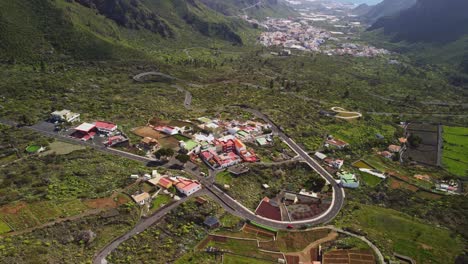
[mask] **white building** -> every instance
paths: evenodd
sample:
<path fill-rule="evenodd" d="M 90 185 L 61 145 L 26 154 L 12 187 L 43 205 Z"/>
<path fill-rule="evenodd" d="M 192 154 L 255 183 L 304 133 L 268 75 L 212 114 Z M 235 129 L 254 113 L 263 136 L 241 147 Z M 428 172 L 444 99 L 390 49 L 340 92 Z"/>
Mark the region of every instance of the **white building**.
<path fill-rule="evenodd" d="M 64 110 L 59 111 L 55 111 L 51 113 L 51 120 L 55 121 L 66 122 L 76 122 L 80 121 L 80 114 L 76 113 L 74 113 L 69 110 L 64 109 Z"/>

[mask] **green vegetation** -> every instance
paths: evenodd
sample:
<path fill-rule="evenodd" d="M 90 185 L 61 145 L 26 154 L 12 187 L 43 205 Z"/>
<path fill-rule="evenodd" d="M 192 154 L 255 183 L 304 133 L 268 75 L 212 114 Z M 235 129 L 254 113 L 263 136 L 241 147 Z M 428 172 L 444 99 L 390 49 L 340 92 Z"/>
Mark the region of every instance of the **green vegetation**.
<path fill-rule="evenodd" d="M 368 173 L 362 172 L 360 172 L 360 175 L 363 180 L 367 186 L 374 187 L 380 183 L 383 180 L 378 177 L 375 176 Z"/>
<path fill-rule="evenodd" d="M 111 214 L 103 213 L 99 215 L 85 217 L 77 220 L 58 223 L 52 226 L 36 230 L 32 232 L 17 236 L 4 237 L 0 238 L 0 263 L 86 263 L 90 262 L 94 253 L 116 237 L 126 232 L 134 225 L 135 221 L 133 217 L 134 213 L 130 208 L 124 209 L 122 208 Z"/>
<path fill-rule="evenodd" d="M 286 164 L 267 166 L 269 165 L 260 165 L 252 164 L 248 173 L 235 177 L 228 174 L 230 173 L 222 173 L 221 176 L 216 178 L 218 184 L 222 189 L 224 184 L 228 183 L 231 187 L 225 191 L 237 200 L 241 201 L 243 205 L 253 210 L 257 207 L 259 202 L 266 196 L 271 198 L 276 196 L 283 189 L 295 192 L 299 192 L 305 185 L 307 181 L 321 180 L 320 176 L 308 166 L 302 163 L 296 162 Z M 267 189 L 263 189 L 261 184 L 266 184 L 271 187 Z"/>
<path fill-rule="evenodd" d="M 163 205 L 168 205 L 172 200 L 173 199 L 169 196 L 164 194 L 160 194 L 154 199 L 153 200 L 151 204 L 151 209 L 156 210 L 160 209 Z"/>
<path fill-rule="evenodd" d="M 219 206 L 212 201 L 199 206 L 193 201 L 188 201 L 170 212 L 163 220 L 154 225 L 123 243 L 107 258 L 110 262 L 115 263 L 142 262 L 149 259 L 157 260 L 157 263 L 165 263 L 180 258 L 186 253 L 186 249 L 194 246 L 206 236 L 207 232 L 204 228 L 203 223 L 206 216 L 219 214 L 223 213 Z"/>
<path fill-rule="evenodd" d="M 442 162 L 449 172 L 462 177 L 468 177 L 468 159 L 467 161 L 468 153 L 468 128 L 464 127 L 455 127 L 443 126 L 443 140 L 444 140 L 442 156 Z"/>
<path fill-rule="evenodd" d="M 7 233 L 11 231 L 11 229 L 4 221 L 0 220 L 0 234 Z"/>
<path fill-rule="evenodd" d="M 353 210 L 346 210 L 343 217 L 336 221 L 337 225 L 365 232 L 370 239 L 376 242 L 378 247 L 384 251 L 388 256 L 395 252 L 412 257 L 419 263 L 443 263 L 447 261 L 454 262 L 455 258 L 463 252 L 463 242 L 461 237 L 454 234 L 450 231 L 442 228 L 436 228 L 431 224 L 397 211 L 374 206 L 358 205 L 354 203 L 350 203 L 347 207 L 349 208 L 353 207 Z"/>

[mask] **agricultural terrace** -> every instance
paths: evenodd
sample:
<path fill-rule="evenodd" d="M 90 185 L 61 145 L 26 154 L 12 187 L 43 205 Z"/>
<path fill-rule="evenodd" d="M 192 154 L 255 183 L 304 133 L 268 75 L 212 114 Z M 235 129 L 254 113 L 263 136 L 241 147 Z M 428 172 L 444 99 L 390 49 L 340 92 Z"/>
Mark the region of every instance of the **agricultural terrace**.
<path fill-rule="evenodd" d="M 443 147 L 442 164 L 447 170 L 455 175 L 463 177 L 468 177 L 468 127 L 457 127 L 443 126 L 443 140 L 444 142 Z"/>
<path fill-rule="evenodd" d="M 95 215 L 85 216 L 68 221 L 57 222 L 55 224 L 18 235 L 0 238 L 0 263 L 86 263 L 91 261 L 94 253 L 109 243 L 117 236 L 122 235 L 133 227 L 137 220 L 135 219 L 136 211 L 130 207 L 125 208 L 113 209 Z M 0 228 L 3 228 L 0 223 Z"/>
<path fill-rule="evenodd" d="M 319 259 L 319 247 L 321 246 L 325 251 L 339 249 L 367 250 L 361 254 L 366 254 L 373 258 L 373 253 L 365 243 L 358 239 L 344 235 L 340 235 L 336 232 L 326 228 L 314 230 L 292 231 L 285 231 L 275 232 L 265 229 L 254 223 L 246 224 L 239 230 L 234 230 L 220 229 L 213 232 L 196 246 L 196 251 L 188 253 L 179 259 L 178 263 L 184 263 L 180 260 L 199 259 L 204 255 L 212 257 L 214 255 L 204 251 L 211 246 L 217 251 L 222 251 L 223 259 L 230 258 L 236 259 L 251 260 L 251 263 L 262 263 L 266 261 L 272 263 L 284 258 L 291 263 L 309 263 Z M 198 263 L 214 263 L 211 258 L 206 258 L 211 261 L 195 262 Z M 221 254 L 218 254 L 218 263 Z"/>
<path fill-rule="evenodd" d="M 462 239 L 446 229 L 434 227 L 434 225 L 395 210 L 374 206 L 363 205 L 353 202 L 349 202 L 341 218 L 335 220 L 336 225 L 343 228 L 349 228 L 353 230 L 362 230 L 371 241 L 375 242 L 376 246 L 387 256 L 391 256 L 394 252 L 411 257 L 419 263 L 454 263 L 456 257 L 463 252 L 463 243 Z"/>

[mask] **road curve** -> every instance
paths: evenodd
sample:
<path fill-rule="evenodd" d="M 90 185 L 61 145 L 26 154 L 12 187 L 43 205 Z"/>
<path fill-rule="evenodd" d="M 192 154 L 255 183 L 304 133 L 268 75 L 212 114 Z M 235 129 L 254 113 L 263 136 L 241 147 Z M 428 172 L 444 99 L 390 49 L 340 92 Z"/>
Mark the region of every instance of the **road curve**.
<path fill-rule="evenodd" d="M 209 190 L 213 198 L 219 202 L 226 209 L 231 212 L 246 219 L 257 222 L 264 225 L 280 229 L 285 229 L 291 225 L 296 228 L 300 225 L 314 225 L 327 223 L 333 219 L 340 211 L 344 203 L 345 194 L 343 189 L 335 180 L 332 175 L 327 172 L 318 162 L 313 159 L 296 143 L 290 138 L 270 119 L 264 114 L 257 110 L 245 107 L 240 107 L 260 118 L 271 125 L 273 132 L 277 135 L 297 154 L 315 171 L 320 175 L 331 185 L 333 193 L 333 198 L 330 207 L 323 213 L 316 217 L 298 221 L 279 221 L 266 218 L 255 214 L 249 209 L 231 197 L 214 185 L 210 183 L 206 183 L 202 180 L 205 188 Z"/>

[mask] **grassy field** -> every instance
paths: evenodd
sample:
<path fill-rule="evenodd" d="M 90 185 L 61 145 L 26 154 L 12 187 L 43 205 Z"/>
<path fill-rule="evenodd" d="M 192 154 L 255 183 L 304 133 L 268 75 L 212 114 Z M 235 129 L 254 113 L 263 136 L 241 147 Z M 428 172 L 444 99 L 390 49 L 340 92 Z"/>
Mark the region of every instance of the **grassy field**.
<path fill-rule="evenodd" d="M 381 178 L 375 176 L 368 173 L 362 172 L 360 172 L 360 175 L 363 180 L 367 186 L 374 187 L 378 185 L 382 180 Z"/>
<path fill-rule="evenodd" d="M 55 141 L 50 144 L 49 143 L 49 148 L 50 149 L 45 152 L 41 153 L 42 156 L 47 155 L 54 153 L 57 155 L 65 155 L 70 153 L 76 150 L 81 150 L 86 148 L 80 145 L 72 144 L 60 141 Z"/>
<path fill-rule="evenodd" d="M 453 263 L 456 257 L 462 253 L 464 247 L 462 239 L 455 235 L 450 231 L 446 229 L 438 228 L 431 224 L 426 223 L 421 220 L 391 209 L 387 209 L 375 206 L 359 205 L 355 204 L 354 208 L 359 208 L 347 212 L 344 217 L 336 221 L 339 226 L 357 229 L 362 229 L 370 239 L 376 242 L 378 247 L 382 249 L 385 254 L 389 255 L 393 252 L 395 252 L 412 257 L 419 263 Z"/>
<path fill-rule="evenodd" d="M 468 127 L 457 127 L 443 126 L 443 141 L 444 139 L 442 162 L 448 171 L 458 176 L 464 177 L 468 177 Z"/>
<path fill-rule="evenodd" d="M 151 208 L 152 210 L 156 210 L 158 209 L 164 205 L 166 205 L 172 201 L 172 198 L 169 196 L 164 194 L 160 194 L 152 201 Z"/>

